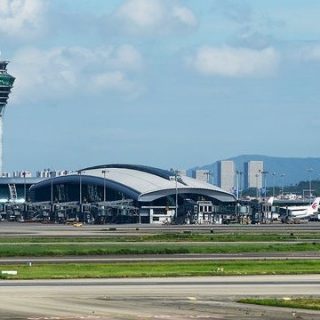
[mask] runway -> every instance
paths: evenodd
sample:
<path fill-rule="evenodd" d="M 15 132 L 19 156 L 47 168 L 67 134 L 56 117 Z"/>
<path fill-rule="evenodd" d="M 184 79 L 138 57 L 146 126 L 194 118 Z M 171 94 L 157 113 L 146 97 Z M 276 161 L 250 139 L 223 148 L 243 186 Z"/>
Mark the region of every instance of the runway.
<path fill-rule="evenodd" d="M 320 294 L 320 275 L 298 276 L 267 276 L 221 277 L 177 278 L 170 279 L 162 278 L 87 280 L 5 281 L 0 281 L 0 318 L 4 320 L 11 319 L 36 320 L 97 319 L 101 320 L 118 319 L 130 319 L 134 320 L 151 319 L 170 319 L 174 320 L 193 319 L 292 319 L 292 311 L 302 319 L 320 319 L 320 312 L 292 310 L 290 309 L 243 305 L 235 302 L 238 298 L 248 296 L 276 296 L 281 297 L 297 295 L 311 295 L 316 296 Z"/>
<path fill-rule="evenodd" d="M 275 233 L 314 232 L 320 232 L 320 222 L 311 222 L 304 224 L 283 224 L 279 223 L 255 225 L 241 225 L 237 224 L 233 225 L 166 225 L 132 224 L 122 225 L 85 225 L 77 228 L 70 225 L 50 224 L 30 223 L 0 222 L 0 236 L 23 236 L 27 237 L 32 236 L 57 236 L 61 237 L 74 236 L 84 236 L 133 235 L 148 234 L 163 233 L 184 232 L 207 233 L 235 233 L 240 232 L 251 233 Z"/>

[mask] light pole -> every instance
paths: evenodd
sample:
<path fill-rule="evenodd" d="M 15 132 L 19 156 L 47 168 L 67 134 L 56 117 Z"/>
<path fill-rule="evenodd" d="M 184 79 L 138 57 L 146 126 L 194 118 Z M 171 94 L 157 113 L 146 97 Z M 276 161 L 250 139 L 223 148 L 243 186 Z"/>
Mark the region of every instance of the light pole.
<path fill-rule="evenodd" d="M 240 200 L 242 197 L 242 176 L 243 172 L 241 171 L 239 171 L 240 178 L 239 182 L 240 194 Z"/>
<path fill-rule="evenodd" d="M 266 179 L 268 172 L 269 171 L 264 171 L 260 172 L 262 173 L 264 181 L 264 196 L 266 199 L 267 193 L 267 177 Z"/>
<path fill-rule="evenodd" d="M 256 198 L 258 199 L 259 198 L 259 194 L 258 181 L 259 174 L 257 173 L 255 174 L 256 180 Z"/>
<path fill-rule="evenodd" d="M 53 208 L 53 173 L 55 172 L 51 171 L 50 172 L 50 176 L 51 180 L 50 181 L 51 185 L 50 194 L 50 200 L 51 208 Z"/>
<path fill-rule="evenodd" d="M 239 197 L 239 181 L 240 171 L 236 170 L 236 198 L 238 201 Z"/>
<path fill-rule="evenodd" d="M 53 192 L 53 183 L 54 171 L 51 170 L 50 173 L 50 187 L 51 185 L 50 192 L 50 199 L 51 213 L 52 218 L 53 216 L 54 211 L 53 200 L 54 197 Z"/>
<path fill-rule="evenodd" d="M 175 217 L 177 220 L 178 210 L 178 171 L 176 170 L 174 171 L 175 175 Z"/>
<path fill-rule="evenodd" d="M 310 168 L 306 170 L 309 172 L 309 203 L 311 204 L 312 191 L 311 186 L 311 177 L 313 170 L 313 168 Z"/>
<path fill-rule="evenodd" d="M 79 179 L 79 212 L 81 218 L 82 215 L 82 179 L 81 172 L 82 174 L 81 170 L 78 171 Z"/>
<path fill-rule="evenodd" d="M 208 171 L 204 172 L 204 173 L 206 176 L 206 183 L 209 183 L 210 176 L 210 172 Z"/>
<path fill-rule="evenodd" d="M 282 177 L 282 191 L 281 192 L 283 198 L 284 192 L 284 179 L 285 175 L 283 172 L 282 174 L 280 174 L 281 179 Z"/>
<path fill-rule="evenodd" d="M 103 201 L 105 204 L 106 200 L 106 170 L 102 170 L 103 176 L 104 174 L 104 178 L 103 189 L 104 187 L 103 192 Z"/>
<path fill-rule="evenodd" d="M 27 202 L 26 189 L 26 173 L 24 170 L 23 172 L 22 175 L 23 173 L 24 183 L 24 198 L 25 202 Z"/>
<path fill-rule="evenodd" d="M 272 172 L 273 180 L 273 198 L 275 195 L 275 179 L 276 173 L 274 172 Z"/>
<path fill-rule="evenodd" d="M 178 216 L 178 205 L 179 207 L 178 200 L 178 179 L 179 175 L 178 174 L 178 170 L 173 170 L 172 168 L 172 170 L 174 174 L 175 186 L 176 192 L 175 207 L 174 220 L 176 220 Z"/>

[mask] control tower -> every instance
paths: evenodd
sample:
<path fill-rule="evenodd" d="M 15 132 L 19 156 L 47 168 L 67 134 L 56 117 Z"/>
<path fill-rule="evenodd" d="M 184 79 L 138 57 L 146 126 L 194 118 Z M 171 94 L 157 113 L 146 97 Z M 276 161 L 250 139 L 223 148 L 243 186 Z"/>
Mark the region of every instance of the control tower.
<path fill-rule="evenodd" d="M 5 108 L 7 104 L 9 95 L 13 86 L 13 84 L 15 80 L 15 78 L 7 73 L 7 67 L 8 61 L 0 61 L 0 175 L 2 174 L 3 170 L 3 137 L 2 139 L 3 133 L 3 119 Z"/>

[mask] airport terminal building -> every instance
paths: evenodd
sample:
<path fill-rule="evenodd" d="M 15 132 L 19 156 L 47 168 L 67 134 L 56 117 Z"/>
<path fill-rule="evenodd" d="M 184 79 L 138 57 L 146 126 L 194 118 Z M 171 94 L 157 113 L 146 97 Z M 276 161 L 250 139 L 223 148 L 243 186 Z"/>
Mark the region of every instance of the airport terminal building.
<path fill-rule="evenodd" d="M 79 206 L 79 210 L 75 212 L 77 219 L 95 223 L 118 223 L 123 222 L 162 223 L 214 223 L 218 216 L 217 212 L 223 203 L 234 205 L 235 198 L 233 194 L 227 192 L 211 184 L 185 176 L 179 176 L 176 172 L 140 165 L 111 164 L 85 168 L 80 170 L 75 174 L 46 179 L 31 186 L 29 193 L 31 203 L 50 203 L 57 208 Z"/>

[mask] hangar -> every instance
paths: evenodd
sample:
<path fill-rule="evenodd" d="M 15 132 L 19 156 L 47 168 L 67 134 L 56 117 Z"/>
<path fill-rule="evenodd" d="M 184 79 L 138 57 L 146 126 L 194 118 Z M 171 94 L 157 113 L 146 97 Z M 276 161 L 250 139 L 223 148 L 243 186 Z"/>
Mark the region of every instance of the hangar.
<path fill-rule="evenodd" d="M 108 164 L 85 168 L 80 170 L 75 174 L 47 179 L 31 186 L 29 194 L 32 203 L 40 203 L 49 202 L 53 205 L 73 204 L 80 203 L 80 221 L 82 212 L 87 211 L 83 216 L 84 220 L 92 220 L 96 223 L 121 222 L 169 223 L 175 222 L 180 223 L 214 223 L 217 218 L 218 209 L 222 203 L 233 204 L 235 200 L 235 196 L 211 184 L 202 182 L 186 176 L 179 176 L 175 172 L 141 165 L 119 164 Z"/>

